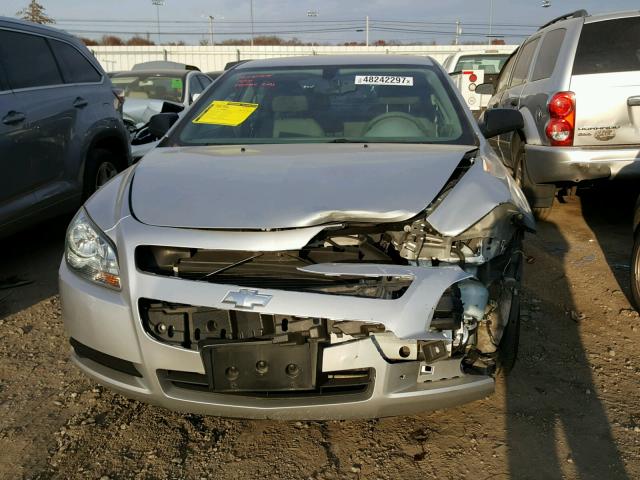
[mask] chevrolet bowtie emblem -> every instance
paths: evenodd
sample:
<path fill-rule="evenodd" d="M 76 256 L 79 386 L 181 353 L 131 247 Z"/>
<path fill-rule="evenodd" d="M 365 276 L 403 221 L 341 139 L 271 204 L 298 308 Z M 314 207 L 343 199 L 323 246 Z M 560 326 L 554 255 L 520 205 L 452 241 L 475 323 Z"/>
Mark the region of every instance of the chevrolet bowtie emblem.
<path fill-rule="evenodd" d="M 272 297 L 271 295 L 263 295 L 258 293 L 258 291 L 245 289 L 241 289 L 240 291 L 229 291 L 222 301 L 224 303 L 234 304 L 237 308 L 253 309 L 253 307 L 258 306 L 264 307 L 268 304 Z"/>

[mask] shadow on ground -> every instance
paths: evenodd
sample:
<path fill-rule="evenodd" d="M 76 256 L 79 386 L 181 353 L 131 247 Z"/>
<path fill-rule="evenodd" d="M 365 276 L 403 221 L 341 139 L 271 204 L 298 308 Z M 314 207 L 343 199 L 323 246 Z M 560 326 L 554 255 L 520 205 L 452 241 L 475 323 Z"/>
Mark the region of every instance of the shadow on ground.
<path fill-rule="evenodd" d="M 67 225 L 72 217 L 62 216 L 42 223 L 37 226 L 0 240 L 0 250 L 3 254 L 2 268 L 0 270 L 0 319 L 25 309 L 45 299 L 57 294 L 57 272 L 64 248 L 64 237 Z"/>
<path fill-rule="evenodd" d="M 622 292 L 630 299 L 629 283 L 631 250 L 633 244 L 632 227 L 634 208 L 637 199 L 640 194 L 640 184 L 636 182 L 608 182 L 596 188 L 582 190 L 578 192 L 581 201 L 583 217 L 595 236 L 597 241 L 605 256 L 606 261 L 615 277 Z"/>
<path fill-rule="evenodd" d="M 525 250 L 535 263 L 526 266 L 524 285 L 528 306 L 523 315 L 521 346 L 518 364 L 506 382 L 507 427 L 510 478 L 519 479 L 563 478 L 600 479 L 628 479 L 624 463 L 612 434 L 611 426 L 602 401 L 595 386 L 590 362 L 581 337 L 583 316 L 582 309 L 588 301 L 577 292 L 569 269 L 580 269 L 583 262 L 594 262 L 587 250 L 584 255 L 578 245 L 594 245 L 591 233 L 580 220 L 580 199 L 572 198 L 573 205 L 560 205 L 549 221 L 539 223 L 537 236 L 528 238 Z M 595 192 L 589 192 L 583 198 L 584 216 L 594 233 L 617 280 L 625 290 L 628 271 L 618 265 L 628 264 L 630 246 L 611 236 L 624 235 L 630 238 L 627 203 L 619 204 L 611 198 L 604 200 Z M 558 229 L 557 223 L 567 223 L 562 227 L 567 237 Z M 587 268 L 603 268 L 594 263 Z"/>

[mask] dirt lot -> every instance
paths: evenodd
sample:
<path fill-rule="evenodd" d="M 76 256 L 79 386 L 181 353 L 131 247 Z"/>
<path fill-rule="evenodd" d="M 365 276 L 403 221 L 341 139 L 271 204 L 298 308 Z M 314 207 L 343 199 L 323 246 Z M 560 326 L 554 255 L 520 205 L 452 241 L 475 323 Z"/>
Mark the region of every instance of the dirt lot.
<path fill-rule="evenodd" d="M 180 414 L 130 401 L 89 381 L 67 360 L 68 346 L 64 333 L 56 289 L 56 270 L 62 250 L 63 221 L 54 222 L 42 229 L 26 232 L 1 243 L 4 256 L 0 277 L 16 276 L 34 283 L 0 292 L 0 478 L 81 478 L 98 479 L 141 478 L 246 478 L 471 479 L 640 478 L 640 368 L 636 351 L 640 338 L 640 320 L 627 301 L 631 241 L 629 226 L 633 194 L 612 194 L 615 189 L 580 198 L 574 197 L 555 211 L 549 222 L 540 224 L 538 235 L 528 237 L 525 247 L 530 262 L 526 267 L 523 331 L 519 362 L 509 379 L 499 378 L 495 396 L 461 407 L 414 416 L 365 421 L 311 422 L 242 421 Z"/>

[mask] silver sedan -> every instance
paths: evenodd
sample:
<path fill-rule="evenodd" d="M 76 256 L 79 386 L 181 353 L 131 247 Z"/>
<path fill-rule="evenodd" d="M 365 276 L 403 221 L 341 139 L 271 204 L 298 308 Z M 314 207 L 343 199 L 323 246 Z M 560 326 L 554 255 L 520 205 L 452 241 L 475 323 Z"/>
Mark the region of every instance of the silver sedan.
<path fill-rule="evenodd" d="M 226 72 L 173 126 L 177 115 L 165 112 L 152 118 L 150 127 L 165 135 L 159 146 L 92 196 L 71 222 L 59 275 L 63 313 L 75 363 L 91 378 L 129 397 L 177 410 L 232 417 L 294 419 L 334 419 L 398 415 L 446 407 L 482 398 L 493 392 L 495 372 L 512 368 L 517 349 L 523 234 L 536 226 L 523 195 L 484 139 L 522 127 L 519 112 L 494 109 L 477 125 L 442 68 L 433 60 L 421 57 L 367 55 L 363 56 L 291 58 L 246 62 Z"/>

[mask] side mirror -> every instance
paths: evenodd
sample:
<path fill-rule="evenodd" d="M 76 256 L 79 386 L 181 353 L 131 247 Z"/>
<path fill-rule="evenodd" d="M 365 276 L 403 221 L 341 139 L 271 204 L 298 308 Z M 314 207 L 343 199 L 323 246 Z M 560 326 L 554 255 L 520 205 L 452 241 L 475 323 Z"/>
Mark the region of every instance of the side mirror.
<path fill-rule="evenodd" d="M 493 95 L 495 92 L 495 87 L 493 83 L 484 83 L 479 85 L 478 85 L 475 90 L 476 95 L 477 94 L 488 95 Z"/>
<path fill-rule="evenodd" d="M 193 103 L 199 98 L 201 94 L 199 93 L 195 93 L 191 95 L 191 103 Z"/>
<path fill-rule="evenodd" d="M 491 138 L 506 133 L 522 129 L 524 128 L 524 121 L 522 115 L 519 111 L 511 109 L 487 109 L 479 120 L 479 126 L 481 131 L 486 138 Z"/>
<path fill-rule="evenodd" d="M 168 131 L 171 127 L 179 118 L 178 114 L 173 112 L 167 113 L 160 113 L 152 116 L 149 121 L 148 128 L 152 135 L 158 138 L 162 138 Z"/>

